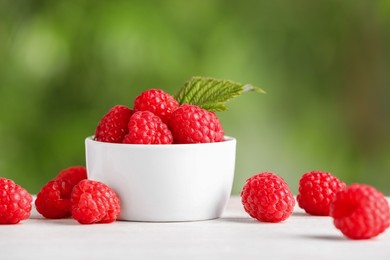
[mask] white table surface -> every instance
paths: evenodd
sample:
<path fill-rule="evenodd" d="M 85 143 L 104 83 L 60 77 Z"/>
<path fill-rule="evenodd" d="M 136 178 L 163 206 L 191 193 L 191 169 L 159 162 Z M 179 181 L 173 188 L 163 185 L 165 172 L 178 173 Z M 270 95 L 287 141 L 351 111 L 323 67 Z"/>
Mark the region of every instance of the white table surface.
<path fill-rule="evenodd" d="M 43 219 L 34 211 L 31 218 L 17 225 L 0 225 L 0 259 L 68 259 L 174 259 L 270 259 L 363 259 L 367 260 L 390 259 L 390 230 L 373 239 L 362 241 L 347 240 L 334 226 L 330 217 L 310 217 L 297 207 L 291 217 L 284 222 L 278 224 L 262 223 L 252 219 L 244 212 L 239 197 L 232 197 L 221 219 L 195 222 L 165 223 L 151 223 L 118 221 L 111 224 L 79 225 L 74 219 L 51 220 Z"/>

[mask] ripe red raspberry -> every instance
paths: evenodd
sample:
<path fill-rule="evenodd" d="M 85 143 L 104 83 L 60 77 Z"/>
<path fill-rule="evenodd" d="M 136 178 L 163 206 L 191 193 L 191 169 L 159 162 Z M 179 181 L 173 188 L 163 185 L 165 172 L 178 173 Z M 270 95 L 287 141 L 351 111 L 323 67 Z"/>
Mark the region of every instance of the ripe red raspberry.
<path fill-rule="evenodd" d="M 142 93 L 137 97 L 134 102 L 134 111 L 149 111 L 161 118 L 164 123 L 167 123 L 173 112 L 177 109 L 179 105 L 177 101 L 170 95 L 162 90 L 158 89 L 151 89 Z"/>
<path fill-rule="evenodd" d="M 314 215 L 325 216 L 329 216 L 330 206 L 334 198 L 335 194 L 339 191 L 343 190 L 346 186 L 346 184 L 331 174 L 327 172 L 317 171 L 313 171 L 304 174 L 301 178 L 299 182 L 299 194 L 297 195 L 297 199 L 299 206 L 303 209 L 309 214 Z"/>
<path fill-rule="evenodd" d="M 21 221 L 29 218 L 32 207 L 32 197 L 25 189 L 20 186 L 16 184 L 11 180 L 4 178 L 0 178 L 0 224 L 16 224 Z"/>
<path fill-rule="evenodd" d="M 82 224 L 105 223 L 110 223 L 116 220 L 120 213 L 120 200 L 113 190 L 112 190 L 106 185 L 100 182 L 91 180 L 83 180 L 74 187 L 71 198 L 72 210 L 72 217 Z"/>
<path fill-rule="evenodd" d="M 389 203 L 382 193 L 369 185 L 359 184 L 353 184 L 343 190 L 337 193 L 335 199 L 331 205 L 330 215 L 333 217 L 334 225 L 346 236 L 352 239 L 368 239 L 376 236 L 385 231 L 390 226 L 390 212 Z"/>
<path fill-rule="evenodd" d="M 162 122 L 160 118 L 149 111 L 136 111 L 131 117 L 128 125 L 129 133 L 124 137 L 123 143 L 138 144 L 170 144 L 174 141 L 171 133 L 166 124 Z"/>
<path fill-rule="evenodd" d="M 125 106 L 117 105 L 112 108 L 109 111 L 100 121 L 96 129 L 95 133 L 94 140 L 103 142 L 118 143 L 122 143 L 124 137 L 128 132 L 127 126 L 131 115 L 132 115 L 133 111 Z"/>
<path fill-rule="evenodd" d="M 286 182 L 282 178 L 275 174 L 266 172 L 264 172 L 253 176 L 246 181 L 241 194 L 242 203 L 246 212 L 252 217 L 264 222 L 280 222 L 285 220 L 291 215 L 295 205 L 295 199 Z"/>
<path fill-rule="evenodd" d="M 72 186 L 72 187 L 76 185 L 79 182 L 84 179 L 87 179 L 87 175 L 86 168 L 83 166 L 73 166 L 68 168 L 67 168 L 60 171 L 60 172 L 55 179 L 58 180 L 65 180 L 69 182 Z"/>
<path fill-rule="evenodd" d="M 169 121 L 168 125 L 172 133 L 175 143 L 203 143 L 218 142 L 223 141 L 224 135 L 224 131 L 221 125 L 220 121 L 214 113 L 206 110 L 194 105 L 187 105 L 185 104 L 178 108 L 172 115 Z"/>
<path fill-rule="evenodd" d="M 56 179 L 48 182 L 40 191 L 37 195 L 35 202 L 36 209 L 40 214 L 46 218 L 53 219 L 65 218 L 70 216 L 71 210 L 70 212 L 71 207 L 70 200 L 73 186 L 68 181 L 61 179 Z"/>

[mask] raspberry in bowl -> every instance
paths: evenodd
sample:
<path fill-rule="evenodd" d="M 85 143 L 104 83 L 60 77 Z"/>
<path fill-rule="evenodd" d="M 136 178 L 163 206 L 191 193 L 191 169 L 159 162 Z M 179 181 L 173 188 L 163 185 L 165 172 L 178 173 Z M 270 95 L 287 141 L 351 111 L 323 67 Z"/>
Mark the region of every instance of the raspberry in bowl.
<path fill-rule="evenodd" d="M 225 136 L 223 141 L 211 143 L 183 144 L 121 144 L 96 141 L 91 137 L 86 138 L 86 156 L 88 179 L 96 180 L 104 183 L 113 189 L 118 195 L 121 201 L 121 213 L 118 219 L 132 221 L 147 221 L 154 222 L 177 221 L 191 221 L 212 219 L 220 217 L 230 196 L 233 181 L 235 164 L 236 139 Z"/>

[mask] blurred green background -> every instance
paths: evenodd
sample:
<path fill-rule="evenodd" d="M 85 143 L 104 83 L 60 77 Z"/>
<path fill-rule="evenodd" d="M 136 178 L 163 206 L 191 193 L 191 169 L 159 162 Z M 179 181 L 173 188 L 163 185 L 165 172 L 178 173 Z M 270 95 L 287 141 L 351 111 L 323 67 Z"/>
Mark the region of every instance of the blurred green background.
<path fill-rule="evenodd" d="M 218 113 L 227 134 L 238 139 L 235 179 L 233 193 L 238 194 L 247 178 L 261 171 L 272 171 L 282 176 L 296 194 L 300 176 L 305 172 L 317 169 L 331 172 L 348 183 L 359 182 L 373 185 L 390 196 L 390 0 L 337 0 L 315 1 L 307 0 L 233 1 L 219 0 L 197 1 L 166 0 L 162 1 L 80 1 L 0 0 L 0 176 L 11 178 L 32 193 L 37 193 L 42 186 L 62 169 L 74 165 L 85 165 L 84 138 L 93 134 L 98 121 L 116 103 L 132 106 L 134 98 L 143 91 L 152 88 L 162 88 L 173 95 L 192 75 L 208 76 L 257 85 L 267 90 L 267 95 L 248 93 L 229 103 L 230 111 Z"/>

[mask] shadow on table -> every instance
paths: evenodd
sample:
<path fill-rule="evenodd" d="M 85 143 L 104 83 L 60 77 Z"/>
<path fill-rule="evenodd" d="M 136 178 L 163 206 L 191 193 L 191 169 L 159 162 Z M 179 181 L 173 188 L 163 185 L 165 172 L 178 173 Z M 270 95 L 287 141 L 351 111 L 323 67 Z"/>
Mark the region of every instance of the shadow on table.
<path fill-rule="evenodd" d="M 293 211 L 292 216 L 297 217 L 305 217 L 309 216 L 307 213 L 303 212 L 294 212 Z"/>
<path fill-rule="evenodd" d="M 220 218 L 219 221 L 232 222 L 238 223 L 255 224 L 262 224 L 262 222 L 260 222 L 252 218 L 235 217 L 223 217 L 225 218 Z"/>
<path fill-rule="evenodd" d="M 35 219 L 42 223 L 52 225 L 61 225 L 76 226 L 80 226 L 80 224 L 75 220 L 71 218 L 56 219 L 52 219 L 40 218 L 39 219 Z"/>
<path fill-rule="evenodd" d="M 312 239 L 326 241 L 349 241 L 345 237 L 336 235 L 311 235 L 303 234 L 305 235 L 300 235 L 300 237 L 308 239 Z"/>

